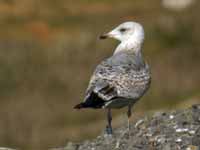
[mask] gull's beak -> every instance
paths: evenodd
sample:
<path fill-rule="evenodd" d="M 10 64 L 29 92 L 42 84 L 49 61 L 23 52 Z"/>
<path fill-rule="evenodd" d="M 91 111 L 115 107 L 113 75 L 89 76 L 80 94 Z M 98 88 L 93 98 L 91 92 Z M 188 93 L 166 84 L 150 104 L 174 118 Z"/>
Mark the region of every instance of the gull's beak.
<path fill-rule="evenodd" d="M 104 39 L 111 38 L 115 38 L 115 34 L 112 33 L 112 32 L 108 32 L 110 33 L 103 34 L 99 36 L 99 39 Z"/>
<path fill-rule="evenodd" d="M 103 34 L 99 36 L 99 39 L 103 40 L 101 39 L 107 39 L 109 36 L 109 34 Z"/>

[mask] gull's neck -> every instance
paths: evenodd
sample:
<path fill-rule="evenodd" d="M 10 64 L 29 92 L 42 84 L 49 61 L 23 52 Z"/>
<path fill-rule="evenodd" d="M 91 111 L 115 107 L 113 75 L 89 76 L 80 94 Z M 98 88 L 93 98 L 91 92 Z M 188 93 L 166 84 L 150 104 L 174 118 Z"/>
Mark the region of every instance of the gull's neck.
<path fill-rule="evenodd" d="M 120 53 L 123 52 L 130 52 L 131 54 L 131 52 L 136 54 L 141 53 L 141 49 L 142 43 L 131 40 L 133 41 L 129 41 L 129 40 L 127 41 L 121 42 L 117 47 L 114 52 L 114 54 Z"/>
<path fill-rule="evenodd" d="M 122 42 L 117 46 L 116 50 L 115 50 L 113 55 L 119 54 L 121 53 L 125 53 L 129 56 L 131 57 L 134 56 L 133 59 L 136 60 L 137 60 L 138 64 L 144 64 L 144 62 L 141 50 L 143 44 L 143 40 L 139 41 L 131 40 L 130 41 L 128 40 L 124 42 Z"/>

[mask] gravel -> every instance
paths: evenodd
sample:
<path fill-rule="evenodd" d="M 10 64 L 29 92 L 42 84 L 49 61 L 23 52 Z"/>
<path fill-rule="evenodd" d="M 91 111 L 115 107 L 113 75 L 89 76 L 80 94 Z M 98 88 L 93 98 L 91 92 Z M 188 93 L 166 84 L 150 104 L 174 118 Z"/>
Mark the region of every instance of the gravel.
<path fill-rule="evenodd" d="M 183 110 L 179 110 L 168 112 L 160 112 L 156 113 L 152 116 L 146 116 L 138 120 L 131 124 L 131 129 L 129 134 L 125 125 L 119 128 L 114 130 L 114 134 L 111 136 L 103 134 L 94 139 L 90 141 L 85 141 L 78 143 L 68 142 L 65 147 L 50 149 L 53 150 L 114 150 L 112 149 L 121 150 L 200 150 L 200 105 L 194 105 L 187 109 Z"/>

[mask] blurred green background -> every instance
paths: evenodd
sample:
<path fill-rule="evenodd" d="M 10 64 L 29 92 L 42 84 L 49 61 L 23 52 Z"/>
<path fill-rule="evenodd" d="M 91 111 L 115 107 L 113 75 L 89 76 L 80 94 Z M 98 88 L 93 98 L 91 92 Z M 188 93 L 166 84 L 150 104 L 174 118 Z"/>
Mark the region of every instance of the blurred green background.
<path fill-rule="evenodd" d="M 96 65 L 103 59 L 110 56 L 117 44 L 115 40 L 99 41 L 98 36 L 102 33 L 109 31 L 117 25 L 125 21 L 136 21 L 142 23 L 145 29 L 146 37 L 143 51 L 145 58 L 150 64 L 152 72 L 152 85 L 148 93 L 135 105 L 134 110 L 135 115 L 132 120 L 143 115 L 150 111 L 165 109 L 183 108 L 199 102 L 200 92 L 200 11 L 200 1 L 196 0 L 190 6 L 182 8 L 175 8 L 168 6 L 160 0 L 151 1 L 147 0 L 73 0 L 0 0 L 0 146 L 12 147 L 27 150 L 43 150 L 53 147 L 65 145 L 69 141 L 79 141 L 89 139 L 95 137 L 102 132 L 105 126 L 105 114 L 103 110 L 91 110 L 77 111 L 72 109 L 74 105 L 83 100 L 85 91 L 90 77 Z M 126 108 L 118 111 L 114 111 L 114 128 L 127 122 L 125 116 Z"/>

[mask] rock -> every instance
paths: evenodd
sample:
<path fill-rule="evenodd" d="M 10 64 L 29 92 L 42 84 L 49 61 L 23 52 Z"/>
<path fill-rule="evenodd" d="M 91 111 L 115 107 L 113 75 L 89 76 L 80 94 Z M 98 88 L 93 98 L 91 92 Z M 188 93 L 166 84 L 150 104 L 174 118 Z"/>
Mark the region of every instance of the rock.
<path fill-rule="evenodd" d="M 64 150 L 77 150 L 78 146 L 77 144 L 71 142 L 67 142 L 69 143 L 64 147 Z"/>
<path fill-rule="evenodd" d="M 0 150 L 17 150 L 15 149 L 4 147 L 0 147 Z"/>
<path fill-rule="evenodd" d="M 98 136 L 97 138 L 90 141 L 84 141 L 78 144 L 70 143 L 63 149 L 58 150 L 110 150 L 114 149 L 119 150 L 146 150 L 150 149 L 161 150 L 175 150 L 180 149 L 180 150 L 184 149 L 191 150 L 199 150 L 200 144 L 200 105 L 195 105 L 185 110 L 180 110 L 169 112 L 162 112 L 156 113 L 149 117 L 144 117 L 137 120 L 131 124 L 131 129 L 129 134 L 128 132 L 126 124 L 118 129 L 114 129 L 114 134 L 111 136 L 107 136 L 104 134 Z"/>
<path fill-rule="evenodd" d="M 54 148 L 48 149 L 51 150 L 77 150 L 78 148 L 78 144 L 72 142 L 68 142 L 66 146 L 64 147 Z"/>
<path fill-rule="evenodd" d="M 166 8 L 170 10 L 173 10 L 178 11 L 183 10 L 187 8 L 192 5 L 195 1 L 196 0 L 162 0 L 162 5 L 165 9 Z"/>

